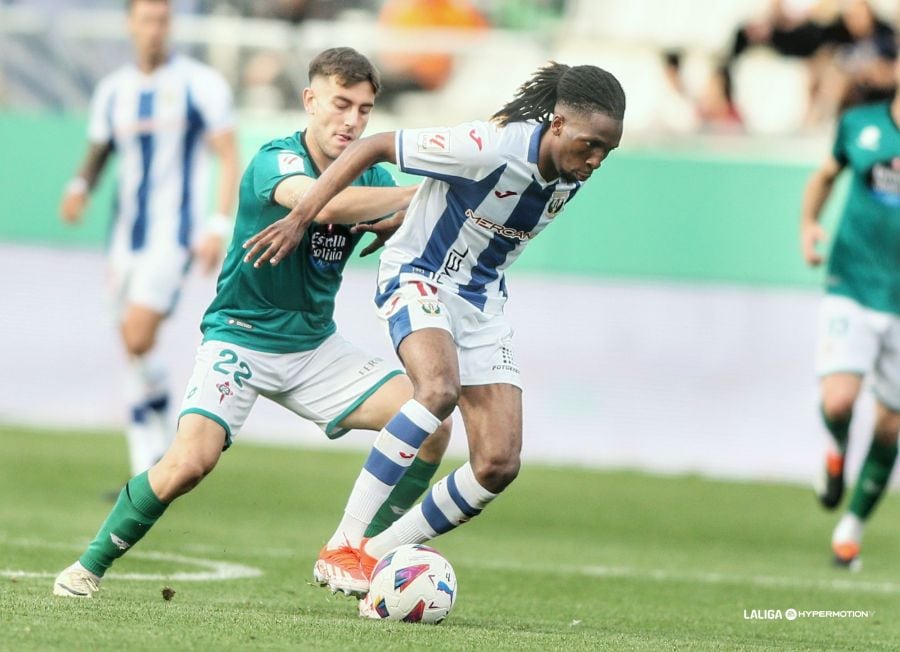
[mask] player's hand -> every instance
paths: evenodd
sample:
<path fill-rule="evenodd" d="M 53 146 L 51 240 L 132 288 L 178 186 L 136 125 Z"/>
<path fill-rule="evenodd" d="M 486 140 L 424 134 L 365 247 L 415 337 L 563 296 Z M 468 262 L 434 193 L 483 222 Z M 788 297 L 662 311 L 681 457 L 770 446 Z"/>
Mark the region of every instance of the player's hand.
<path fill-rule="evenodd" d="M 801 248 L 803 257 L 807 264 L 814 267 L 824 263 L 824 256 L 819 253 L 817 246 L 826 239 L 826 232 L 818 222 L 804 222 L 801 226 Z"/>
<path fill-rule="evenodd" d="M 244 258 L 244 262 L 253 262 L 254 267 L 258 268 L 268 261 L 272 265 L 276 265 L 288 255 L 297 247 L 307 228 L 307 224 L 300 223 L 289 215 L 277 221 L 244 242 L 243 248 L 248 250 Z"/>
<path fill-rule="evenodd" d="M 194 248 L 193 254 L 199 265 L 202 273 L 207 274 L 214 273 L 218 268 L 223 255 L 225 240 L 221 235 L 214 233 L 207 233 Z"/>
<path fill-rule="evenodd" d="M 87 201 L 87 192 L 66 192 L 63 196 L 60 206 L 59 211 L 61 218 L 66 224 L 76 224 L 81 220 Z"/>
<path fill-rule="evenodd" d="M 382 247 L 391 236 L 395 233 L 402 223 L 405 216 L 405 211 L 399 211 L 391 217 L 372 223 L 363 223 L 355 225 L 351 228 L 351 233 L 371 233 L 375 234 L 375 239 L 360 252 L 360 257 L 364 257 L 373 253 Z"/>

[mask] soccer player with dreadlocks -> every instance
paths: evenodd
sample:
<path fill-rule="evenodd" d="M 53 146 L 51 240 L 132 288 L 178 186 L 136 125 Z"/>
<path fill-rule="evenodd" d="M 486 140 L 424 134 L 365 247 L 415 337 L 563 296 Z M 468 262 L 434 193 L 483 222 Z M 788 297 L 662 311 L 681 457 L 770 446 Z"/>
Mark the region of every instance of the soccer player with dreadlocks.
<path fill-rule="evenodd" d="M 346 542 L 360 560 L 358 567 L 316 569 L 316 576 L 340 575 L 357 584 L 369 581 L 376 559 L 401 544 L 420 543 L 447 532 L 475 516 L 515 479 L 519 469 L 522 434 L 521 380 L 511 341 L 513 332 L 502 311 L 508 295 L 504 273 L 530 240 L 553 221 L 621 140 L 626 96 L 615 77 L 600 68 L 552 63 L 537 71 L 490 121 L 472 121 L 450 128 L 404 129 L 362 139 L 349 146 L 286 217 L 247 240 L 245 262 L 278 264 L 297 244 L 310 223 L 331 198 L 367 168 L 380 161 L 396 162 L 402 171 L 426 177 L 409 206 L 406 217 L 381 256 L 376 304 L 414 387 L 414 395 L 380 433 L 351 493 L 345 512 L 363 521 L 374 507 L 357 499 L 371 486 L 395 484 L 421 443 L 459 405 L 466 428 L 470 460 L 434 485 L 424 499 L 378 536 Z M 360 614 L 369 615 L 372 606 L 363 600 Z"/>

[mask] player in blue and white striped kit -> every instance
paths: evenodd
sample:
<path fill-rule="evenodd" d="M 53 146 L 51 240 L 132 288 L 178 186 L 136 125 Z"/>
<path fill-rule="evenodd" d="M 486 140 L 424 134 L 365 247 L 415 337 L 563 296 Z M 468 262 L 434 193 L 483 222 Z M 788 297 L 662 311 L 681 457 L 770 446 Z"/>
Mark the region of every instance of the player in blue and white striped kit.
<path fill-rule="evenodd" d="M 503 274 L 529 241 L 554 219 L 621 140 L 625 103 L 624 92 L 614 76 L 594 66 L 569 66 L 553 63 L 539 70 L 489 122 L 469 122 L 453 128 L 417 129 L 375 135 L 352 144 L 310 189 L 290 214 L 247 241 L 247 260 L 277 265 L 294 247 L 320 209 L 364 169 L 378 161 L 395 161 L 402 170 L 427 177 L 411 202 L 403 224 L 386 245 L 381 261 L 376 302 L 388 323 L 392 341 L 414 386 L 414 396 L 380 433 L 349 498 L 347 512 L 359 512 L 358 495 L 370 484 L 394 485 L 403 473 L 403 459 L 414 454 L 425 437 L 459 405 L 467 430 L 470 461 L 437 483 L 422 501 L 380 535 L 359 541 L 360 575 L 368 579 L 376 559 L 400 544 L 423 542 L 452 529 L 476 515 L 517 477 L 522 437 L 521 383 L 512 348 L 512 330 L 502 311 L 508 294 Z M 369 605 L 364 601 L 360 612 L 367 616 Z"/>
<path fill-rule="evenodd" d="M 205 272 L 215 272 L 224 250 L 224 241 L 231 232 L 233 208 L 239 173 L 231 91 L 223 77 L 209 66 L 169 52 L 170 8 L 168 0 L 131 0 L 128 9 L 128 23 L 137 59 L 102 79 L 92 98 L 88 131 L 89 149 L 78 174 L 67 186 L 60 211 L 64 220 L 72 224 L 80 221 L 89 193 L 113 150 L 119 161 L 114 217 L 110 235 L 110 290 L 114 311 L 129 360 L 128 398 L 131 410 L 128 438 L 132 474 L 148 469 L 167 449 L 169 428 L 165 418 L 168 396 L 165 367 L 154 349 L 158 328 L 174 307 L 189 264 L 195 258 Z M 216 214 L 206 220 L 208 163 L 210 152 L 219 158 L 220 174 Z"/>

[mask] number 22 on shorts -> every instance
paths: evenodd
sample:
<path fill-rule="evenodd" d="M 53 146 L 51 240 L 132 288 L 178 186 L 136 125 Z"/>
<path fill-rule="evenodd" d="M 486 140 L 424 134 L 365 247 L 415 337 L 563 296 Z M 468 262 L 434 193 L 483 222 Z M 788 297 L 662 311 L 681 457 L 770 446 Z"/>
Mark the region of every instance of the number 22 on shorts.
<path fill-rule="evenodd" d="M 235 384 L 239 387 L 243 387 L 243 381 L 252 378 L 252 372 L 246 362 L 239 360 L 237 353 L 230 349 L 222 349 L 218 355 L 220 359 L 213 366 L 213 370 L 224 375 L 233 377 Z"/>

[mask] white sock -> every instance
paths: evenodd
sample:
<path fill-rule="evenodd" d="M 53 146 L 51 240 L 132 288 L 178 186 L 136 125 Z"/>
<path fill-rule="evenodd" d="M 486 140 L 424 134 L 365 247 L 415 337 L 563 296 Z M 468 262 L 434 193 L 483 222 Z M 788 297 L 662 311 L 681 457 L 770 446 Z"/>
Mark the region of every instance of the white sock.
<path fill-rule="evenodd" d="M 145 471 L 163 455 L 171 440 L 170 428 L 165 417 L 168 397 L 166 368 L 157 354 L 152 351 L 143 356 L 133 357 L 130 361 L 128 368 L 127 394 L 130 406 L 130 422 L 126 431 L 132 475 Z"/>
<path fill-rule="evenodd" d="M 400 545 L 412 543 L 422 543 L 457 527 L 480 513 L 497 495 L 487 490 L 478 483 L 470 464 L 467 463 L 435 484 L 422 502 L 416 505 L 385 531 L 370 540 L 366 546 L 366 552 L 373 557 L 380 557 Z"/>
<path fill-rule="evenodd" d="M 847 512 L 842 516 L 833 533 L 832 540 L 833 544 L 852 542 L 860 545 L 863 535 L 864 523 L 858 516 L 851 512 Z"/>
<path fill-rule="evenodd" d="M 337 529 L 327 543 L 327 548 L 332 549 L 343 545 L 358 546 L 370 522 L 414 459 L 422 441 L 439 427 L 441 421 L 415 400 L 409 400 L 380 432 L 348 498 L 343 517 Z"/>

